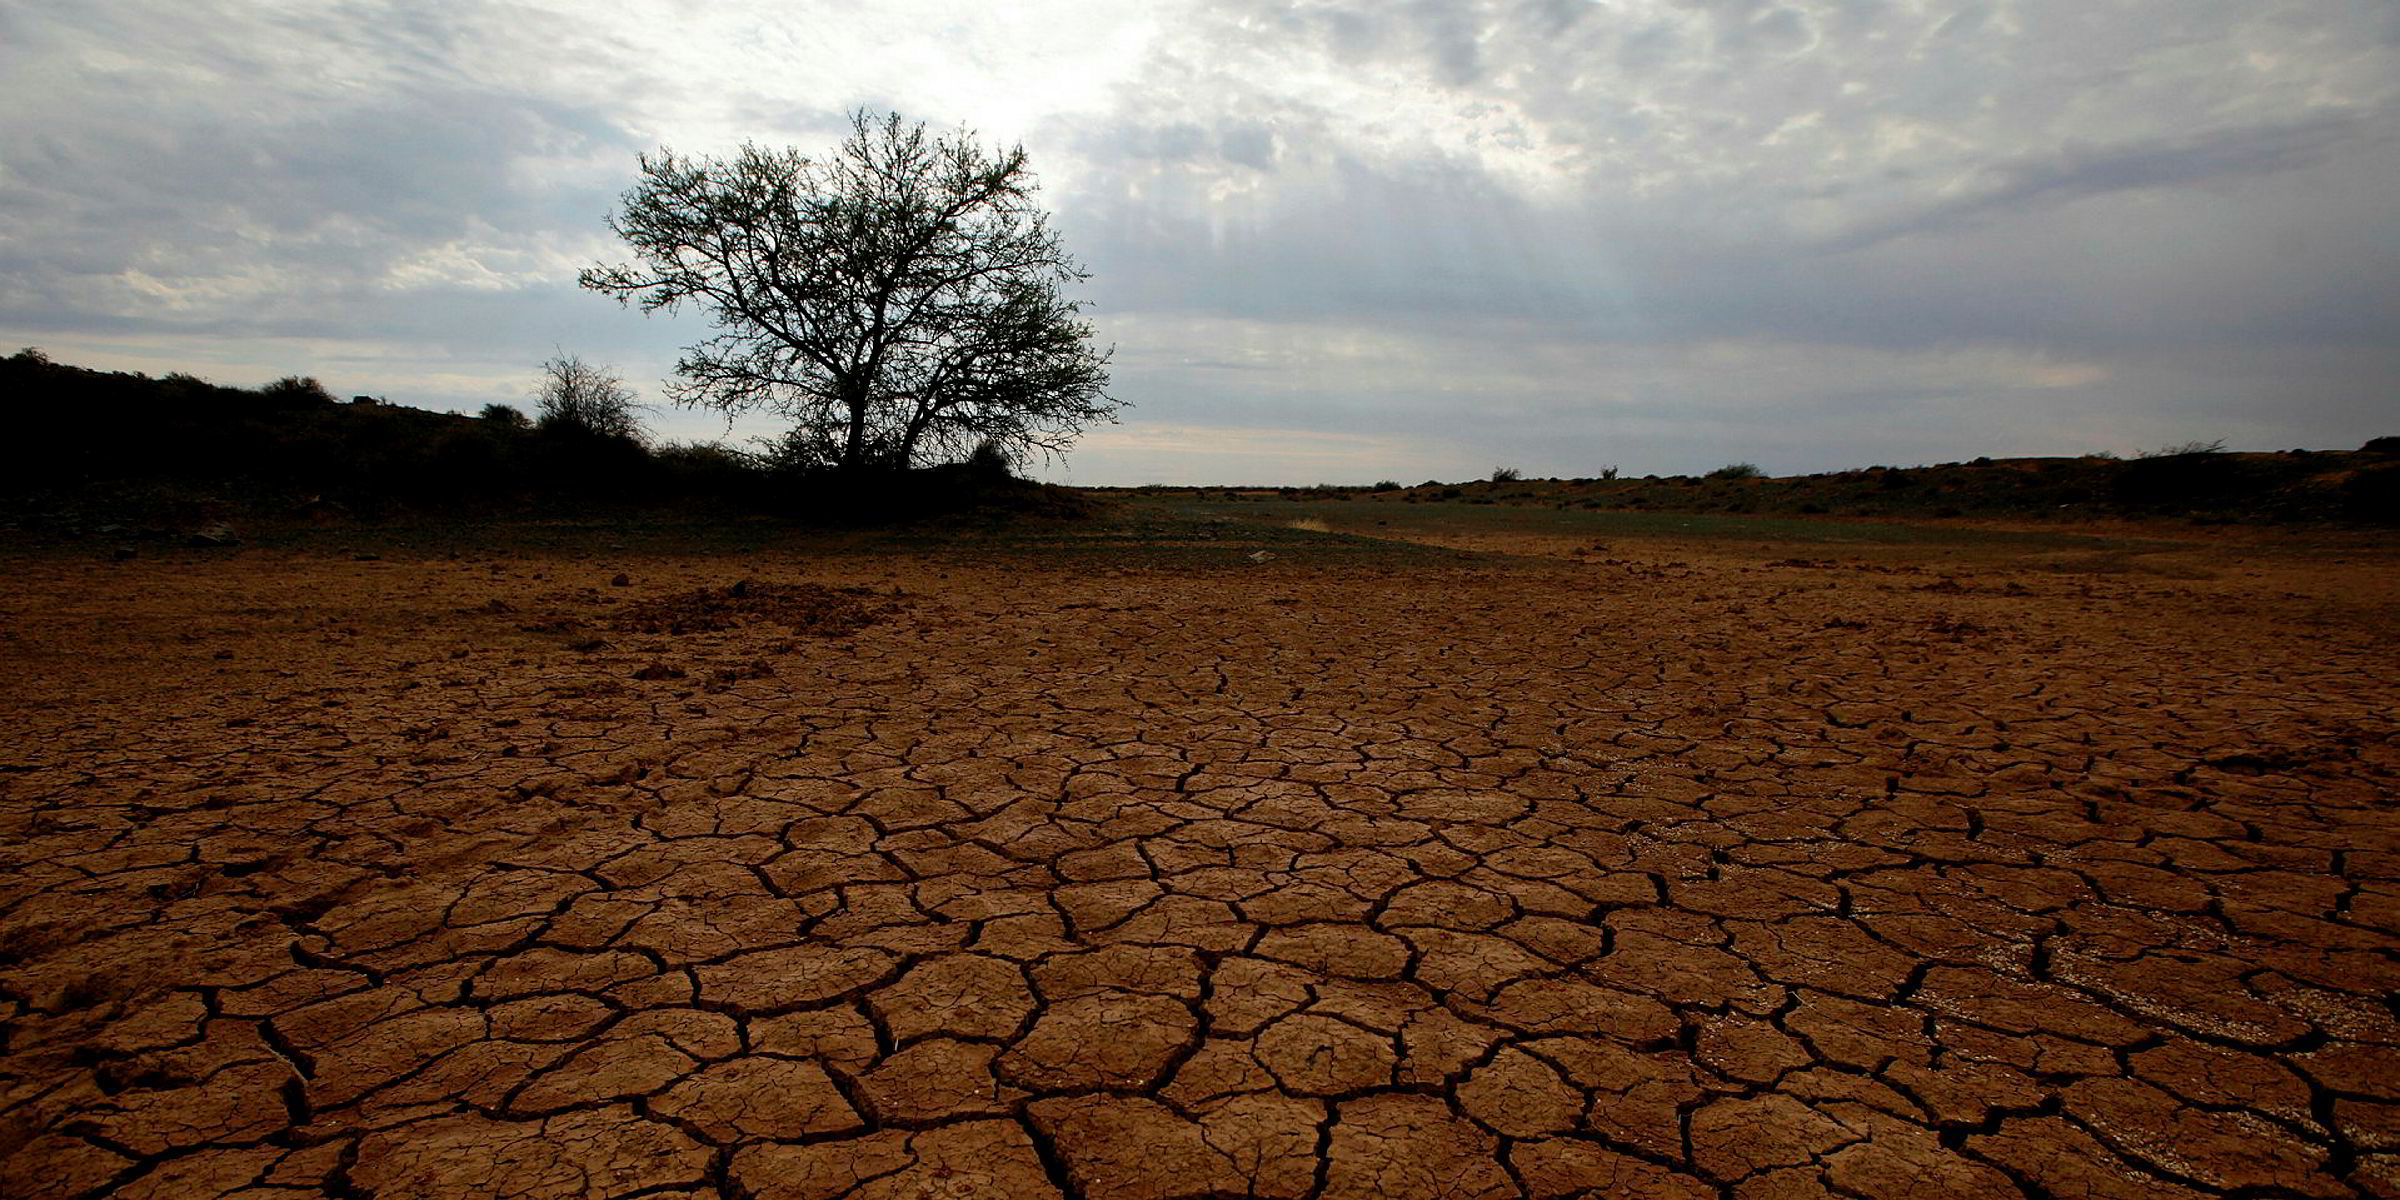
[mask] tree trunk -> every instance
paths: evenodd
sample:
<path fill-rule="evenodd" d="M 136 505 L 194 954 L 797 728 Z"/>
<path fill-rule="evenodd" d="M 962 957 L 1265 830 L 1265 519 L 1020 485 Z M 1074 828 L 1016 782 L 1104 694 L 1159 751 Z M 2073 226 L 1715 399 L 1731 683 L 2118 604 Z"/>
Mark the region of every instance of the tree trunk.
<path fill-rule="evenodd" d="M 844 401 L 849 412 L 849 420 L 845 446 L 839 466 L 843 471 L 855 473 L 864 468 L 864 439 L 868 405 L 866 391 L 863 387 L 850 386 L 845 388 Z"/>
<path fill-rule="evenodd" d="M 910 421 L 899 447 L 899 465 L 903 470 L 914 467 L 915 448 L 929 422 L 923 413 Z"/>

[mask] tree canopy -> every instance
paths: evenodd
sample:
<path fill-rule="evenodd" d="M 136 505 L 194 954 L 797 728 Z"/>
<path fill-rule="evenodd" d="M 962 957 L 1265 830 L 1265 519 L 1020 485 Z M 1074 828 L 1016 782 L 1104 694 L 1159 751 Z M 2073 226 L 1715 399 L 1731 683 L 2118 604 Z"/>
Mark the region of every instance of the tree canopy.
<path fill-rule="evenodd" d="M 1112 419 L 1120 403 L 1106 394 L 1108 358 L 1063 287 L 1085 279 L 1032 199 L 1035 187 L 1022 146 L 987 153 L 967 131 L 938 137 L 894 114 L 877 118 L 854 112 L 851 135 L 826 160 L 745 144 L 732 159 L 688 158 L 666 150 L 640 160 L 641 178 L 609 225 L 634 251 L 635 262 L 585 269 L 580 284 L 651 312 L 693 303 L 707 311 L 717 332 L 684 352 L 668 394 L 680 403 L 728 412 L 769 411 L 793 422 L 788 449 L 827 467 L 901 467 L 962 457 L 987 444 L 1013 457 L 1063 451 L 1088 424 Z"/>

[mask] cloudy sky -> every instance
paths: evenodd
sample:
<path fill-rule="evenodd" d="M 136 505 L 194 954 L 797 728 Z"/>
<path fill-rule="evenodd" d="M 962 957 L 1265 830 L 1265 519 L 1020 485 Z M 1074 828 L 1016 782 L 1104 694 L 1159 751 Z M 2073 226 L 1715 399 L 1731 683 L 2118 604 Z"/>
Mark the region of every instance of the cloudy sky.
<path fill-rule="evenodd" d="M 1021 0 L 1005 3 L 86 0 L 0 7 L 0 344 L 40 346 L 58 361 L 252 384 L 290 373 L 428 408 L 522 401 L 553 348 L 614 364 L 649 397 L 700 323 L 644 317 L 573 285 L 577 267 L 623 256 L 602 223 L 648 148 L 723 154 L 746 140 L 830 149 L 857 106 L 1024 144 L 1116 362 L 1114 393 L 1131 407 L 1045 475 L 1089 483 L 1460 479 L 1507 463 L 1533 474 L 1670 473 L 1751 460 L 1774 474 L 2008 454 L 2066 454 L 2222 438 L 2242 448 L 2343 447 L 2400 430 L 2400 12 L 2393 0 Z M 656 423 L 675 437 L 723 435 L 719 419 L 668 411 Z"/>

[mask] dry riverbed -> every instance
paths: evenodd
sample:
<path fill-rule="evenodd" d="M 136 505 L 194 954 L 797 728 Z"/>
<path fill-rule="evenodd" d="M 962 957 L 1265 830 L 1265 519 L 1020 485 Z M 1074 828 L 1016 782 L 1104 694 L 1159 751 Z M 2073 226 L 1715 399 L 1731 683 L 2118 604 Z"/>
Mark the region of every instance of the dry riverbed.
<path fill-rule="evenodd" d="M 2400 839 L 2394 561 L 2369 544 L 2299 554 L 2267 544 L 1789 543 L 1382 526 L 1407 546 L 1245 521 L 1234 506 L 1114 536 L 626 549 L 599 539 L 493 550 L 299 543 L 216 551 L 22 553 L 5 563 L 6 719 L 0 761 L 0 1195 L 161 1197 L 1868 1196 L 2400 1195 Z"/>

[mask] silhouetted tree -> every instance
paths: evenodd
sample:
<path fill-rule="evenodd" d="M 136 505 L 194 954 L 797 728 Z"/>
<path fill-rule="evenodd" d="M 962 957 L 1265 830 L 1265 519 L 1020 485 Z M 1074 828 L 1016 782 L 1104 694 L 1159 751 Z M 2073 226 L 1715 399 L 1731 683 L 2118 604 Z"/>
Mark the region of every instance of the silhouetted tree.
<path fill-rule="evenodd" d="M 967 132 L 929 138 L 923 125 L 859 111 L 850 136 L 826 161 L 746 144 L 732 160 L 684 158 L 666 150 L 640 160 L 642 176 L 609 226 L 631 246 L 639 262 L 584 270 L 580 284 L 651 312 L 694 303 L 708 311 L 720 332 L 686 351 L 670 394 L 679 402 L 733 413 L 764 408 L 794 423 L 784 454 L 847 469 L 960 458 L 987 442 L 1012 457 L 1061 451 L 1090 423 L 1112 419 L 1119 403 L 1105 394 L 1107 357 L 1061 286 L 1084 279 L 1031 199 L 1035 186 L 1021 146 L 988 154 Z"/>
<path fill-rule="evenodd" d="M 642 434 L 634 393 L 611 368 L 586 363 L 578 356 L 562 354 L 542 364 L 536 395 L 537 427 L 547 433 L 583 434 L 640 441 Z M 492 414 L 488 405 L 484 415 Z"/>

